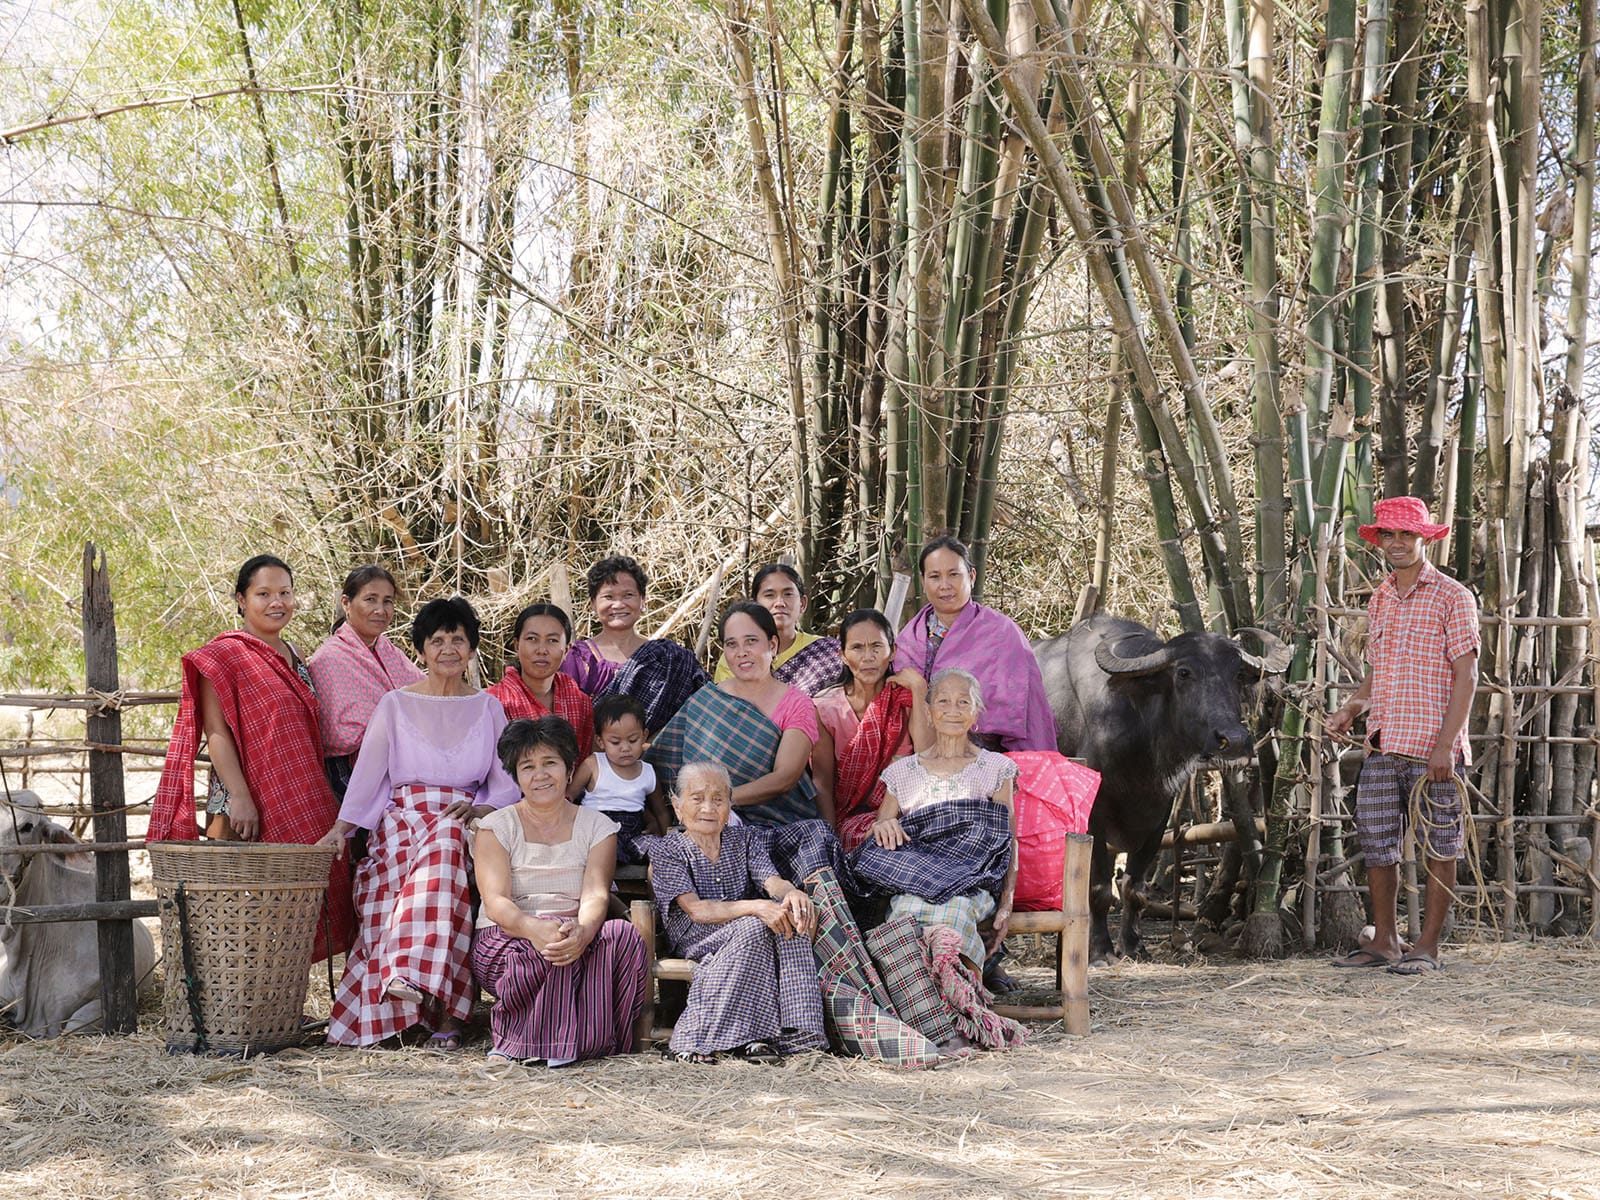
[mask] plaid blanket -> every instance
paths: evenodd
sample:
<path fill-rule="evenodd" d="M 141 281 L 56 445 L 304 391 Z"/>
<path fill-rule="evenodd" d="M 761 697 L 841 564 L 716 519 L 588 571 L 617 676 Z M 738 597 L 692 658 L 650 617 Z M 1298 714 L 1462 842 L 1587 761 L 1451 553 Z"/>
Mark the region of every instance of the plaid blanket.
<path fill-rule="evenodd" d="M 885 850 L 870 838 L 849 855 L 855 889 L 866 895 L 913 895 L 936 904 L 978 889 L 998 896 L 1010 861 L 1012 838 L 1008 808 L 989 800 L 957 799 L 929 805 L 900 817 L 909 842 L 894 850 Z"/>
<path fill-rule="evenodd" d="M 781 663 L 775 663 L 772 669 L 773 676 L 781 681 L 797 687 L 811 696 L 840 682 L 843 666 L 841 648 L 837 639 L 832 637 L 816 637 Z"/>
<path fill-rule="evenodd" d="M 833 1041 L 845 1052 L 905 1068 L 928 1068 L 940 1061 L 940 1051 L 930 1040 L 895 1014 L 888 991 L 869 954 L 837 880 L 824 868 L 805 882 L 817 910 L 818 930 L 813 945 L 824 1004 Z"/>
<path fill-rule="evenodd" d="M 319 725 L 319 703 L 310 688 L 271 646 L 244 631 L 228 631 L 183 657 L 181 698 L 149 824 L 148 841 L 197 839 L 193 767 L 203 731 L 199 711 L 200 679 L 207 679 L 215 692 L 234 740 L 251 797 L 259 810 L 262 842 L 309 844 L 318 841 L 332 825 L 339 809 L 326 775 Z M 319 927 L 315 952 L 316 961 L 347 948 L 356 935 L 348 862 L 336 860 L 331 866 L 327 918 Z"/>
<path fill-rule="evenodd" d="M 553 693 L 554 715 L 561 717 L 571 725 L 577 736 L 580 763 L 591 754 L 593 733 L 593 708 L 591 699 L 569 675 L 558 672 L 553 676 Z M 500 681 L 486 690 L 500 700 L 508 721 L 526 718 L 531 719 L 552 715 L 528 688 L 516 665 L 507 667 Z"/>
<path fill-rule="evenodd" d="M 856 734 L 846 746 L 835 746 L 836 764 L 835 802 L 837 825 L 841 841 L 847 850 L 853 850 L 867 839 L 885 794 L 881 773 L 891 762 L 904 737 L 912 706 L 912 694 L 900 684 L 889 683 L 863 713 Z"/>
<path fill-rule="evenodd" d="M 663 791 L 671 793 L 678 770 L 687 762 L 712 759 L 725 765 L 736 787 L 770 772 L 783 734 L 775 724 L 754 705 L 711 685 L 696 692 L 654 739 L 647 759 L 655 768 Z M 817 819 L 815 786 L 807 773 L 786 795 L 760 805 L 743 806 L 737 810 L 741 821 L 758 825 L 784 825 L 795 821 Z"/>
<path fill-rule="evenodd" d="M 707 682 L 707 676 L 693 652 L 681 644 L 665 639 L 652 639 L 641 646 L 594 695 L 625 694 L 636 698 L 645 707 L 647 732 L 653 735 L 660 731 Z"/>

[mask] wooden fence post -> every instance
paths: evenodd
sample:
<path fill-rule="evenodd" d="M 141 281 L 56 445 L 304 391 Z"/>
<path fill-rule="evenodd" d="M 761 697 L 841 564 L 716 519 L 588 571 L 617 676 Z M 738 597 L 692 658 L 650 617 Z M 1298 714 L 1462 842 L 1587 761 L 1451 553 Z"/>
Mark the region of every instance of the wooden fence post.
<path fill-rule="evenodd" d="M 107 564 L 92 542 L 86 543 L 83 558 L 83 627 L 87 692 L 113 697 L 119 690 L 118 659 L 114 615 Z M 97 927 L 104 1032 L 118 1035 L 137 1031 L 137 990 L 132 923 L 128 920 L 100 920 Z M 121 842 L 127 839 L 123 769 L 120 753 L 92 749 L 87 757 L 95 842 Z M 130 900 L 130 875 L 127 851 L 95 853 L 97 902 Z M 116 701 L 87 709 L 87 741 L 92 745 L 121 746 L 120 703 Z"/>

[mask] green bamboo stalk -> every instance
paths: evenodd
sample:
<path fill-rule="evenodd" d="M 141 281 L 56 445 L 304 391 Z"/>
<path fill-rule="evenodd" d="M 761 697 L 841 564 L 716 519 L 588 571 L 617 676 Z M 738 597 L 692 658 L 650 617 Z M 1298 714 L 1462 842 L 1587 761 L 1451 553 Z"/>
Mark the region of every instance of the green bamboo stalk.
<path fill-rule="evenodd" d="M 1305 341 L 1305 380 L 1302 403 L 1289 414 L 1290 490 L 1296 501 L 1296 533 L 1306 539 L 1311 532 L 1312 445 L 1320 442 L 1330 408 L 1334 373 L 1339 261 L 1343 232 L 1350 215 L 1343 196 L 1355 33 L 1355 0 L 1329 0 L 1326 27 L 1326 53 L 1313 188 L 1315 198 L 1308 284 L 1308 311 Z"/>
<path fill-rule="evenodd" d="M 1378 290 L 1377 265 L 1382 138 L 1387 116 L 1384 100 L 1388 62 L 1390 0 L 1368 0 L 1363 50 L 1360 148 L 1356 165 L 1357 193 L 1355 228 L 1354 285 L 1349 322 L 1350 365 L 1349 384 L 1356 424 L 1354 455 L 1354 507 L 1358 516 L 1369 520 L 1372 510 L 1372 451 L 1370 421 L 1373 405 L 1373 380 L 1377 372 L 1374 351 L 1374 321 Z"/>
<path fill-rule="evenodd" d="M 1247 82 L 1236 83 L 1235 133 L 1248 168 L 1243 181 L 1247 224 L 1245 228 L 1251 288 L 1251 333 L 1254 464 L 1258 505 L 1256 533 L 1257 559 L 1260 566 L 1256 611 L 1259 619 L 1269 624 L 1281 618 L 1287 605 L 1286 511 L 1278 331 L 1280 308 L 1276 247 L 1276 153 L 1272 111 L 1275 14 L 1273 0 L 1250 0 L 1246 23 L 1244 0 L 1227 0 L 1230 55 L 1238 72 L 1248 71 Z M 1239 126 L 1237 100 L 1243 94 L 1244 125 Z"/>
<path fill-rule="evenodd" d="M 1415 462 L 1410 491 L 1432 503 L 1437 489 L 1448 402 L 1454 384 L 1456 360 L 1459 356 L 1467 277 L 1471 258 L 1473 220 L 1471 196 L 1466 186 L 1466 171 L 1463 163 L 1457 170 L 1452 188 L 1452 209 L 1456 214 L 1448 269 L 1431 353 L 1428 400 L 1417 441 Z"/>
<path fill-rule="evenodd" d="M 1462 398 L 1459 412 L 1454 527 L 1452 543 L 1455 577 L 1464 582 L 1469 578 L 1471 569 L 1474 514 L 1473 507 L 1474 494 L 1473 479 L 1482 374 L 1482 352 L 1479 314 L 1475 306 L 1469 320 L 1468 362 L 1462 385 Z"/>

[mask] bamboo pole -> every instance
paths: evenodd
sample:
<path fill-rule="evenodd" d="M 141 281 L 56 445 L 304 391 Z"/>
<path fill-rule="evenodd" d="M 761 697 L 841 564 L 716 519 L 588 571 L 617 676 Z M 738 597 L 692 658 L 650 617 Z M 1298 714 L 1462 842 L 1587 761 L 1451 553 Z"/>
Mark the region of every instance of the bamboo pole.
<path fill-rule="evenodd" d="M 1501 728 L 1496 795 L 1500 818 L 1497 828 L 1498 860 L 1502 904 L 1501 933 L 1503 938 L 1511 938 L 1517 927 L 1517 890 L 1514 807 L 1516 752 L 1516 700 L 1510 689 L 1511 662 L 1510 620 L 1512 604 L 1504 519 L 1499 519 L 1493 524 L 1494 550 L 1499 568 L 1499 593 L 1497 602 L 1501 620 L 1497 634 L 1497 656 L 1501 678 Z"/>

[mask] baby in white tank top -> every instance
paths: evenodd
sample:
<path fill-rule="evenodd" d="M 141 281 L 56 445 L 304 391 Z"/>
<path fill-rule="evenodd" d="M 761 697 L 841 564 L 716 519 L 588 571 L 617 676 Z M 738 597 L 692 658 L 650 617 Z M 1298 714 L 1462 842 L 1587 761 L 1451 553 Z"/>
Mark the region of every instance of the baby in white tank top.
<path fill-rule="evenodd" d="M 619 823 L 626 833 L 646 832 L 664 835 L 670 827 L 653 766 L 642 761 L 648 746 L 644 723 L 645 713 L 638 701 L 627 695 L 609 695 L 598 700 L 594 706 L 596 752 L 577 767 L 568 790 L 569 799 L 580 800 L 583 807 L 596 809 Z"/>

